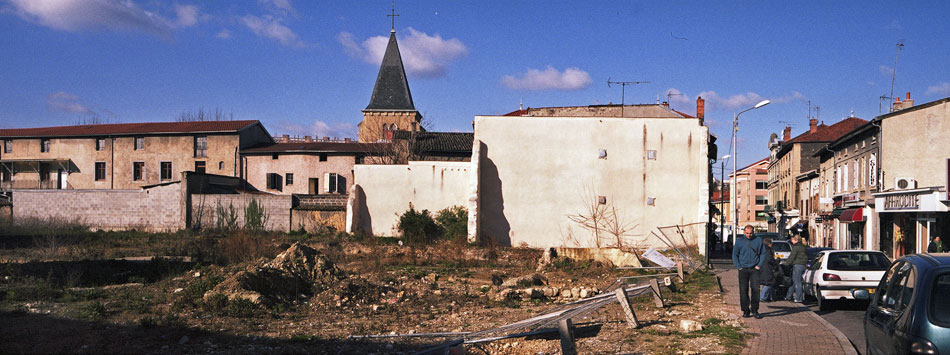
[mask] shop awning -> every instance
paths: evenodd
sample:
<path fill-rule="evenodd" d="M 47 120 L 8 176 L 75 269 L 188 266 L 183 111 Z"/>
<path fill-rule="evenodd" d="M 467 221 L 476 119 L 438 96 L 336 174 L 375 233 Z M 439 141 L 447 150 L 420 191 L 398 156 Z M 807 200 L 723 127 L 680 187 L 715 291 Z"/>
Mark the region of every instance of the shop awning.
<path fill-rule="evenodd" d="M 851 209 L 847 209 L 843 211 L 839 218 L 840 221 L 848 223 L 853 222 L 863 222 L 864 220 L 863 212 L 863 208 L 853 208 Z"/>
<path fill-rule="evenodd" d="M 794 228 L 796 225 L 800 220 L 800 218 L 796 217 L 795 217 L 788 221 L 788 222 L 785 228 L 788 229 Z"/>

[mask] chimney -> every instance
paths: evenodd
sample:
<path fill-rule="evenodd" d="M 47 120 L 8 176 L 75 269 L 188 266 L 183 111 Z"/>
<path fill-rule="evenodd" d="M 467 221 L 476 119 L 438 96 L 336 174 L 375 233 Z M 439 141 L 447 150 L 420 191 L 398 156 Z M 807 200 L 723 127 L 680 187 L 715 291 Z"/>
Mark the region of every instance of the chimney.
<path fill-rule="evenodd" d="M 896 111 L 901 109 L 904 107 L 902 107 L 903 105 L 900 99 L 900 97 L 896 97 L 893 106 L 893 110 L 891 111 Z"/>
<path fill-rule="evenodd" d="M 344 138 L 344 142 L 346 143 L 350 143 L 352 142 L 351 138 Z"/>
<path fill-rule="evenodd" d="M 817 119 L 813 118 L 809 120 L 809 133 L 813 133 L 817 131 Z"/>
<path fill-rule="evenodd" d="M 701 97 L 697 97 L 696 104 L 696 117 L 702 119 L 704 119 L 704 112 L 705 100 L 700 96 Z"/>
<path fill-rule="evenodd" d="M 669 107 L 669 102 L 665 101 L 663 101 L 662 104 L 662 106 L 667 107 Z"/>
<path fill-rule="evenodd" d="M 906 94 L 906 98 L 903 104 L 903 108 L 908 108 L 913 106 L 914 105 L 914 101 L 915 100 L 911 99 L 910 92 L 907 92 Z"/>
<path fill-rule="evenodd" d="M 783 131 L 783 141 L 786 142 L 790 140 L 791 138 L 791 127 L 787 125 Z"/>
<path fill-rule="evenodd" d="M 312 137 L 308 135 L 306 136 L 304 136 L 305 143 L 306 142 L 312 142 Z"/>
<path fill-rule="evenodd" d="M 281 137 L 281 142 L 286 143 L 288 143 L 290 139 L 288 134 L 283 134 Z"/>

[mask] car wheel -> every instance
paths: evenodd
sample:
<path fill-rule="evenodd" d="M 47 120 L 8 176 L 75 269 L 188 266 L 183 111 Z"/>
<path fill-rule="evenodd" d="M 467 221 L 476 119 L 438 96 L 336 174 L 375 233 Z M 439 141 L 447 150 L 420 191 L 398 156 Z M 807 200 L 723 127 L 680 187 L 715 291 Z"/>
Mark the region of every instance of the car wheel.
<path fill-rule="evenodd" d="M 818 307 L 820 311 L 828 311 L 832 310 L 833 307 L 832 300 L 824 299 L 821 294 L 820 292 L 820 288 L 816 288 L 815 293 L 816 293 L 815 298 L 816 298 Z"/>

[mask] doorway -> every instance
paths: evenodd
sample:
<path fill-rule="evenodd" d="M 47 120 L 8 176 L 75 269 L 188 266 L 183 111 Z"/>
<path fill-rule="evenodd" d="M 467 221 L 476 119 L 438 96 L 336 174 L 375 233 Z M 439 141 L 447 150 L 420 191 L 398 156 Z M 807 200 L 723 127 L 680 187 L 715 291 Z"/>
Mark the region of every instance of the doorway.
<path fill-rule="evenodd" d="M 318 182 L 318 178 L 309 178 L 309 189 L 308 191 L 310 195 L 314 195 L 318 194 L 318 189 L 319 185 Z"/>
<path fill-rule="evenodd" d="M 67 183 L 67 174 L 65 170 L 63 169 L 57 169 L 57 183 L 56 188 L 59 189 L 66 189 Z"/>
<path fill-rule="evenodd" d="M 929 244 L 930 239 L 931 235 L 931 230 L 936 221 L 934 218 L 921 218 L 916 221 L 918 225 L 916 239 L 916 244 L 914 249 L 916 253 L 920 253 L 924 252 Z"/>

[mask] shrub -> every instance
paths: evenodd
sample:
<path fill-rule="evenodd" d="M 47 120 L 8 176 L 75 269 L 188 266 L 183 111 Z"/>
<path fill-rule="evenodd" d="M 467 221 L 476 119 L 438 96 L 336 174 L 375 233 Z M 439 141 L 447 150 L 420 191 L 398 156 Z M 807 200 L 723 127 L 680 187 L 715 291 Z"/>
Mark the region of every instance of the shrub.
<path fill-rule="evenodd" d="M 461 238 L 467 238 L 468 216 L 467 208 L 460 206 L 452 206 L 438 211 L 435 218 L 436 223 L 445 231 L 444 234 L 447 239 L 452 240 L 458 240 Z"/>
<path fill-rule="evenodd" d="M 399 221 L 397 227 L 400 232 L 404 241 L 411 245 L 415 245 L 428 243 L 434 240 L 440 236 L 442 232 L 442 228 L 434 222 L 435 221 L 428 210 L 417 211 L 410 203 L 409 210 L 399 217 Z"/>
<path fill-rule="evenodd" d="M 265 229 L 268 220 L 268 216 L 265 210 L 256 199 L 252 198 L 246 206 L 244 212 L 245 229 L 256 231 L 261 231 Z"/>
<path fill-rule="evenodd" d="M 233 203 L 229 203 L 228 209 L 226 208 L 218 202 L 215 210 L 216 212 L 216 225 L 217 229 L 222 230 L 233 230 L 237 228 L 237 219 L 238 217 L 237 212 L 233 205 Z"/>

